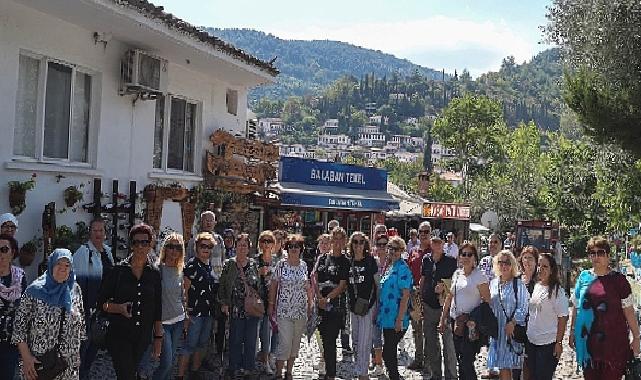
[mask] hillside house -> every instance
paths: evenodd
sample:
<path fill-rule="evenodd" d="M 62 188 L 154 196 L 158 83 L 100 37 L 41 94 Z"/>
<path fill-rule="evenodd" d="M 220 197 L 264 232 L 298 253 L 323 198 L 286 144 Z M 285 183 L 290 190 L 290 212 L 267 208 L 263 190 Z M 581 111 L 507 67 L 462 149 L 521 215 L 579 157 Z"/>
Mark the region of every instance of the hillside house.
<path fill-rule="evenodd" d="M 263 118 L 258 120 L 258 133 L 262 136 L 266 138 L 278 136 L 282 132 L 283 128 L 283 123 L 281 118 Z"/>
<path fill-rule="evenodd" d="M 217 129 L 224 129 L 237 136 L 245 134 L 247 118 L 247 93 L 253 87 L 274 81 L 278 70 L 217 38 L 212 37 L 144 0 L 0 0 L 0 92 L 4 95 L 0 107 L 0 127 L 3 137 L 0 141 L 0 199 L 2 212 L 9 211 L 7 180 L 24 181 L 37 172 L 36 188 L 27 193 L 26 208 L 18 217 L 20 224 L 17 237 L 23 243 L 38 234 L 44 205 L 55 200 L 58 210 L 57 225 L 73 226 L 78 220 L 88 221 L 92 215 L 83 210 L 60 212 L 63 205 L 63 190 L 69 186 L 78 186 L 83 193 L 83 203 L 91 202 L 93 195 L 91 181 L 101 178 L 104 193 L 111 193 L 111 180 L 119 179 L 122 193 L 128 193 L 129 181 L 135 181 L 138 191 L 148 184 L 175 184 L 189 189 L 203 181 L 203 159 L 205 150 L 212 147 L 208 137 Z M 162 226 L 182 231 L 180 208 L 176 202 L 166 201 L 162 207 Z"/>
<path fill-rule="evenodd" d="M 351 140 L 349 136 L 342 134 L 319 134 L 317 139 L 317 143 L 319 146 L 326 147 L 341 149 L 346 149 L 351 144 Z"/>

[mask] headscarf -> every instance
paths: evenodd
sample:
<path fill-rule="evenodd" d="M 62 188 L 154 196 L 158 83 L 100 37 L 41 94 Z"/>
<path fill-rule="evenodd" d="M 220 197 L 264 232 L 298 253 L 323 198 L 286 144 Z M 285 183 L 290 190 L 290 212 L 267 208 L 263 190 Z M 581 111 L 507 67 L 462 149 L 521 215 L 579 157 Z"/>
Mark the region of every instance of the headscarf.
<path fill-rule="evenodd" d="M 588 333 L 590 332 L 592 324 L 594 320 L 594 313 L 591 307 L 585 308 L 583 307 L 588 290 L 597 277 L 591 270 L 583 270 L 577 279 L 574 293 L 574 297 L 577 302 L 576 306 L 577 314 L 574 331 L 575 341 L 576 363 L 584 368 L 590 364 L 590 356 L 587 345 Z"/>
<path fill-rule="evenodd" d="M 5 213 L 1 215 L 0 216 L 0 226 L 7 222 L 12 222 L 18 229 L 18 221 L 16 217 L 11 213 Z"/>
<path fill-rule="evenodd" d="M 72 254 L 68 249 L 58 248 L 53 251 L 49 257 L 47 271 L 33 282 L 26 290 L 27 294 L 35 298 L 43 301 L 50 305 L 64 308 L 67 312 L 71 312 L 72 296 L 72 292 L 75 281 L 75 274 L 73 270 L 73 265 L 70 265 L 70 272 L 66 281 L 62 283 L 58 283 L 53 276 L 53 268 L 61 259 L 65 259 L 69 260 L 70 264 L 73 264 Z"/>
<path fill-rule="evenodd" d="M 24 272 L 22 269 L 12 265 L 10 266 L 11 280 L 11 284 L 8 288 L 2 283 L 0 281 L 0 298 L 10 302 L 13 302 L 20 298 L 23 290 L 22 287 L 22 280 L 24 276 Z"/>

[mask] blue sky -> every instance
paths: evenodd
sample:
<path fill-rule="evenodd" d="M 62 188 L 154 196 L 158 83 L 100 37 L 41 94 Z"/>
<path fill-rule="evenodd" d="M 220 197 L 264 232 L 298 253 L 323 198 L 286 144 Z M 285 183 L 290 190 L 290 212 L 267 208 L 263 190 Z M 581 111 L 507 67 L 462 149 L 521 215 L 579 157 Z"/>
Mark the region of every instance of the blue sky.
<path fill-rule="evenodd" d="M 241 0 L 229 1 L 177 0 L 152 0 L 155 4 L 164 6 L 166 10 L 197 26 L 226 27 L 244 27 L 264 31 L 285 39 L 326 39 L 343 41 L 393 54 L 424 66 L 439 69 L 444 68 L 449 72 L 466 68 L 474 75 L 499 69 L 502 58 L 508 55 L 514 55 L 518 63 L 528 60 L 538 52 L 548 47 L 540 42 L 543 38 L 538 26 L 545 25 L 546 8 L 552 0 L 369 0 L 340 0 L 308 1 L 282 0 L 260 1 Z"/>

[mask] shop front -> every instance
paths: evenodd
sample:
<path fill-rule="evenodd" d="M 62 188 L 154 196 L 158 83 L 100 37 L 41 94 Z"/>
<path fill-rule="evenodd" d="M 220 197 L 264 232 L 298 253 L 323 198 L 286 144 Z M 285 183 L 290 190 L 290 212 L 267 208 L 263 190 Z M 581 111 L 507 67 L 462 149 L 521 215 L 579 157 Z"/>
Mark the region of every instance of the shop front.
<path fill-rule="evenodd" d="M 284 229 L 290 232 L 301 233 L 312 239 L 327 231 L 327 223 L 335 218 L 349 234 L 360 229 L 369 235 L 375 224 L 384 221 L 384 213 L 398 208 L 398 202 L 387 191 L 387 172 L 381 169 L 288 157 L 282 157 L 280 161 L 277 188 L 280 199 L 280 206 L 276 209 L 272 209 L 269 218 L 271 229 Z"/>
<path fill-rule="evenodd" d="M 456 243 L 461 244 L 464 240 L 469 240 L 470 226 L 470 206 L 466 204 L 447 203 L 435 202 L 425 202 L 423 205 L 423 218 L 428 220 L 432 227 L 433 233 L 439 233 L 444 239 L 447 232 L 454 232 L 456 239 Z"/>

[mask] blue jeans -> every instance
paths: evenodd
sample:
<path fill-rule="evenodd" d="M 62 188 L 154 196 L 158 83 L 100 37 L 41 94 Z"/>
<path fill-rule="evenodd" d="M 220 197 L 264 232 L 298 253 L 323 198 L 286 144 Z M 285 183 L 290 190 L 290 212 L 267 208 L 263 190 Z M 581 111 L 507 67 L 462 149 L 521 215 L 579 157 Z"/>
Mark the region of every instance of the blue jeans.
<path fill-rule="evenodd" d="M 180 354 L 189 355 L 197 351 L 202 351 L 206 349 L 211 333 L 213 325 L 213 316 L 200 316 L 202 317 L 191 316 L 187 336 L 184 347 L 182 348 Z"/>
<path fill-rule="evenodd" d="M 272 331 L 271 323 L 270 322 L 269 317 L 266 315 L 260 319 L 259 334 L 261 348 L 260 353 L 264 354 L 270 353 L 275 355 L 278 344 L 278 336 L 277 332 Z"/>
<path fill-rule="evenodd" d="M 247 317 L 242 319 L 233 317 L 230 321 L 229 344 L 229 370 L 233 372 L 242 369 L 246 371 L 253 371 L 255 368 L 256 345 L 257 339 L 259 318 L 253 317 Z"/>
<path fill-rule="evenodd" d="M 0 379 L 8 379 L 12 380 L 14 377 L 18 362 L 19 355 L 17 346 L 4 342 L 0 344 Z"/>
<path fill-rule="evenodd" d="M 155 371 L 152 378 L 154 380 L 168 380 L 171 378 L 173 365 L 177 350 L 181 333 L 184 325 L 183 320 L 170 325 L 163 325 L 164 334 L 164 338 L 163 340 L 159 366 Z"/>

